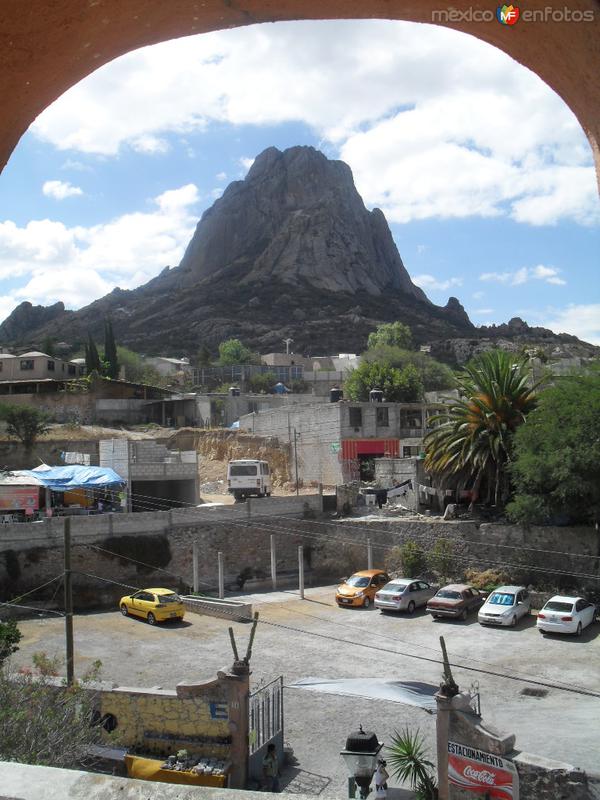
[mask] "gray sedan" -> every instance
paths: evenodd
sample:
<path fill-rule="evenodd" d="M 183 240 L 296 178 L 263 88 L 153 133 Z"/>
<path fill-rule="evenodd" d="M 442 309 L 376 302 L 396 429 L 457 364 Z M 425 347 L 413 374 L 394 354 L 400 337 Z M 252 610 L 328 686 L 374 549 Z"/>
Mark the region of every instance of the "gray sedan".
<path fill-rule="evenodd" d="M 417 606 L 425 606 L 430 598 L 435 595 L 437 590 L 424 581 L 404 578 L 395 578 L 376 593 L 374 601 L 375 607 L 383 611 L 406 611 L 411 614 Z"/>

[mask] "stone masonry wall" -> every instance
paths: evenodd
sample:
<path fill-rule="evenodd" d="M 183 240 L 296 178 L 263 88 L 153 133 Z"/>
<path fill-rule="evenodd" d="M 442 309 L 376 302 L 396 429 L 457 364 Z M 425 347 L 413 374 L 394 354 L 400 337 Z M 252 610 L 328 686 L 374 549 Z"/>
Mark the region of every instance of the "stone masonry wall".
<path fill-rule="evenodd" d="M 597 532 L 592 528 L 533 528 L 528 531 L 516 527 L 486 524 L 478 526 L 476 522 L 411 519 L 395 521 L 357 519 L 345 521 L 329 520 L 320 513 L 320 495 L 264 499 L 222 508 L 178 510 L 132 514 L 110 514 L 72 519 L 74 587 L 78 607 L 110 605 L 130 588 L 157 585 L 177 585 L 182 592 L 192 587 L 192 547 L 195 540 L 199 543 L 201 591 L 216 590 L 217 552 L 224 552 L 226 586 L 235 589 L 239 575 L 268 580 L 270 573 L 270 544 L 272 534 L 276 543 L 278 573 L 297 571 L 297 546 L 303 544 L 307 582 L 332 582 L 367 565 L 367 539 L 371 541 L 375 567 L 384 567 L 391 549 L 411 539 L 427 553 L 440 537 L 454 542 L 456 569 L 454 577 L 460 577 L 468 567 L 503 569 L 510 578 L 542 589 L 558 585 L 593 594 L 598 591 L 600 573 Z M 0 599 L 11 598 L 41 584 L 62 572 L 63 519 L 57 518 L 39 523 L 4 525 L 0 528 Z M 55 583 L 35 595 L 36 602 L 50 601 L 57 588 Z"/>

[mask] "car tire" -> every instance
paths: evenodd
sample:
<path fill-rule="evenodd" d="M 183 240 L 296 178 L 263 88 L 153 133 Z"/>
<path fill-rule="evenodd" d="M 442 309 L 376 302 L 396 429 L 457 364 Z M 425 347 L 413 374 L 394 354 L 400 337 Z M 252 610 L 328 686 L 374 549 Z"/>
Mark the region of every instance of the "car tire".
<path fill-rule="evenodd" d="M 415 609 L 415 605 L 414 601 L 411 600 L 408 605 L 407 608 L 407 612 L 408 614 L 412 614 L 413 613 Z"/>
<path fill-rule="evenodd" d="M 149 612 L 146 619 L 147 619 L 148 624 L 153 625 L 155 625 L 156 621 L 156 619 L 153 613 Z"/>
<path fill-rule="evenodd" d="M 129 612 L 128 611 L 127 607 L 125 604 L 121 604 L 120 609 L 121 612 L 124 617 L 127 617 Z"/>
<path fill-rule="evenodd" d="M 363 604 L 363 608 L 368 609 L 370 606 L 370 600 L 367 596 L 364 600 Z"/>
<path fill-rule="evenodd" d="M 582 626 L 581 622 L 579 622 L 576 630 L 576 634 L 574 634 L 578 637 L 581 636 L 582 632 Z"/>
<path fill-rule="evenodd" d="M 466 608 L 465 608 L 460 615 L 459 619 L 462 621 L 466 621 L 468 617 L 468 612 Z"/>

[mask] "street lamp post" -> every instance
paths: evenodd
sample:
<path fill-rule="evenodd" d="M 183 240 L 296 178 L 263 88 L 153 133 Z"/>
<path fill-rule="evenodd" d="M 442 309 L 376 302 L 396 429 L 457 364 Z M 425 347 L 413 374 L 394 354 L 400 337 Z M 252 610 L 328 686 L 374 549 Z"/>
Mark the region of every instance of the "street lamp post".
<path fill-rule="evenodd" d="M 369 796 L 371 781 L 377 766 L 377 758 L 384 744 L 377 741 L 377 735 L 371 731 L 364 732 L 361 724 L 358 731 L 353 732 L 348 736 L 345 749 L 340 752 L 350 775 L 350 787 L 353 781 L 360 787 L 360 797 L 364 800 Z"/>

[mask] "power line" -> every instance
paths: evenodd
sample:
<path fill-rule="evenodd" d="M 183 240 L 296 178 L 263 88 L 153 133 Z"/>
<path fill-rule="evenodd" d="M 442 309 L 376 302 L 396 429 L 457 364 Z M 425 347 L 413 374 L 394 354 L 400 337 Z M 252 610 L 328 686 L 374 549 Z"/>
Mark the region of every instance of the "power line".
<path fill-rule="evenodd" d="M 44 609 L 17 604 L 13 602 L 0 602 L 0 606 L 11 608 L 16 608 L 23 609 L 35 612 L 41 614 L 54 614 L 64 618 L 65 613 L 50 609 Z"/>
<path fill-rule="evenodd" d="M 61 573 L 45 583 L 39 586 L 24 593 L 18 595 L 14 600 L 21 600 L 58 580 L 60 580 L 63 578 L 63 574 Z M 13 604 L 13 601 L 9 601 L 8 603 L 4 603 L 3 605 L 8 605 Z"/>
<path fill-rule="evenodd" d="M 355 546 L 359 543 L 354 540 L 343 539 L 336 535 L 312 535 L 305 529 L 286 529 L 266 523 L 256 524 L 258 520 L 265 520 L 270 521 L 273 517 L 259 514 L 246 521 L 239 521 L 227 520 L 221 521 L 204 517 L 202 521 L 207 521 L 247 528 L 251 526 L 265 532 L 277 532 L 288 535 L 300 535 L 306 538 L 333 541 L 339 544 L 345 544 Z M 494 566 L 512 569 L 528 569 L 536 572 L 559 575 L 596 581 L 600 580 L 599 576 L 590 574 L 539 566 L 527 562 L 519 563 L 513 563 L 501 560 L 491 560 L 487 557 L 481 557 L 485 562 Z M 369 533 L 385 533 L 392 536 L 407 538 L 409 534 L 349 522 L 353 530 L 359 530 Z M 160 500 L 164 499 L 132 492 L 132 497 L 144 499 L 146 508 L 154 509 L 161 508 Z M 538 550 L 534 548 L 523 548 L 530 552 L 570 556 L 571 554 L 565 551 Z M 305 524 L 316 526 L 325 526 L 329 528 L 333 525 L 337 527 L 338 523 L 332 522 L 325 523 L 315 520 L 305 521 Z M 376 549 L 389 550 L 393 545 L 372 541 L 371 546 Z M 497 545 L 460 539 L 462 541 L 486 549 Z M 175 501 L 201 514 L 203 509 L 185 501 Z M 452 555 L 454 560 L 464 563 L 470 563 L 472 558 L 458 555 Z M 297 522 L 297 518 L 281 515 L 279 519 Z M 498 545 L 515 549 L 521 549 L 517 545 Z M 94 494 L 103 494 L 102 490 L 89 490 Z M 168 574 L 178 578 L 179 576 L 164 570 Z M 587 556 L 579 554 L 572 554 L 581 557 Z M 139 505 L 144 505 L 140 500 Z"/>
<path fill-rule="evenodd" d="M 478 668 L 459 663 L 450 663 L 452 667 L 490 676 L 503 678 L 510 680 L 582 695 L 600 699 L 600 693 L 580 687 L 561 685 L 557 683 L 516 676 L 493 670 Z M 350 640 L 330 635 L 298 628 L 292 626 L 265 620 L 259 617 L 258 622 L 269 626 L 342 644 L 365 648 L 372 650 L 372 645 L 363 642 Z M 431 657 L 413 654 L 378 646 L 377 651 L 443 666 L 443 661 Z M 98 580 L 123 586 L 127 585 L 112 580 L 88 573 L 80 573 Z"/>

